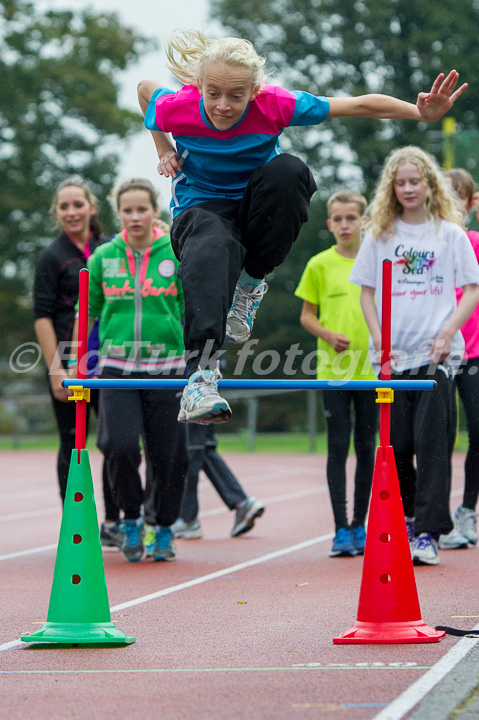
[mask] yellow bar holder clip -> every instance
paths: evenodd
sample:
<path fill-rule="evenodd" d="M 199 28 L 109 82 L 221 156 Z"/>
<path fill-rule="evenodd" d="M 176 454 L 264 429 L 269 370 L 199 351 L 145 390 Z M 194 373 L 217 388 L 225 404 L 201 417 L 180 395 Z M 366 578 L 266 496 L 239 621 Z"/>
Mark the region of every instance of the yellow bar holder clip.
<path fill-rule="evenodd" d="M 85 388 L 81 385 L 69 386 L 69 389 L 73 391 L 73 396 L 68 396 L 68 400 L 77 402 L 80 401 L 85 400 L 86 402 L 90 402 L 90 388 Z"/>
<path fill-rule="evenodd" d="M 390 404 L 394 402 L 394 390 L 391 388 L 376 388 L 377 397 L 376 399 L 376 403 L 384 404 Z"/>

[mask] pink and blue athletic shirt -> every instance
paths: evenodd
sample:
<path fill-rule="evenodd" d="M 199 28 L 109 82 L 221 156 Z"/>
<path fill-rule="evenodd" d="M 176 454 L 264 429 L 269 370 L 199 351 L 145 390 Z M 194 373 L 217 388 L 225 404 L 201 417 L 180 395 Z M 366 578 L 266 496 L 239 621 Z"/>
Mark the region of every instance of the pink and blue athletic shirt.
<path fill-rule="evenodd" d="M 145 126 L 151 130 L 158 130 L 172 134 L 176 144 L 177 151 L 184 159 L 182 170 L 172 182 L 172 199 L 170 205 L 173 218 L 188 207 L 214 199 L 225 199 L 240 200 L 254 169 L 280 154 L 279 137 L 285 127 L 314 125 L 323 122 L 329 113 L 329 103 L 326 97 L 317 97 L 306 92 L 298 91 L 291 92 L 279 86 L 264 86 L 259 94 L 248 105 L 240 120 L 228 130 L 218 130 L 207 119 L 201 94 L 196 87 L 185 85 L 177 92 L 162 87 L 156 91 L 150 100 L 145 117 Z"/>

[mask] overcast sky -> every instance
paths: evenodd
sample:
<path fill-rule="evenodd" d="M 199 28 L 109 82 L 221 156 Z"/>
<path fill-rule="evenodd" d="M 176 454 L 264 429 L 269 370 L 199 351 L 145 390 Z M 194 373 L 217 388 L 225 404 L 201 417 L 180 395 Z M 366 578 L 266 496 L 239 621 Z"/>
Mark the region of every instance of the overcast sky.
<path fill-rule="evenodd" d="M 119 98 L 121 106 L 139 111 L 136 88 L 139 80 L 146 78 L 154 78 L 167 87 L 178 87 L 178 83 L 165 68 L 165 57 L 162 49 L 163 39 L 177 29 L 197 29 L 209 34 L 212 25 L 208 21 L 209 0 L 40 0 L 34 4 L 41 10 L 74 9 L 90 9 L 96 12 L 116 12 L 123 24 L 139 31 L 144 36 L 157 38 L 160 46 L 158 51 L 146 54 L 136 65 L 120 75 L 121 91 Z M 121 163 L 119 170 L 119 180 L 134 176 L 140 176 L 150 179 L 160 191 L 162 208 L 166 210 L 170 200 L 170 181 L 159 176 L 156 170 L 157 160 L 152 138 L 146 129 L 125 144 L 120 153 Z"/>

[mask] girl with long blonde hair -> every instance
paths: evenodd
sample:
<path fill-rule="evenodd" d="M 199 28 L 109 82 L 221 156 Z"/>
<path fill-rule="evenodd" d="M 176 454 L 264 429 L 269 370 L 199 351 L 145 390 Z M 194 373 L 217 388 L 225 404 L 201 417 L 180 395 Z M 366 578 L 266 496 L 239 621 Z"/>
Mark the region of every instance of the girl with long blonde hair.
<path fill-rule="evenodd" d="M 412 545 L 412 557 L 416 564 L 436 565 L 439 561 L 438 542 L 440 535 L 449 533 L 453 527 L 449 510 L 451 440 L 454 436 L 453 421 L 453 377 L 462 360 L 465 342 L 459 330 L 478 302 L 479 268 L 451 190 L 435 159 L 418 147 L 410 146 L 395 151 L 386 159 L 371 206 L 368 232 L 357 256 L 350 280 L 361 287 L 361 304 L 370 332 L 371 352 L 378 370 L 377 355 L 381 348 L 382 271 L 384 260 L 392 261 L 391 374 L 393 379 L 433 379 L 438 387 L 432 392 L 397 392 L 391 411 L 391 443 L 394 448 L 406 519 Z M 455 285 L 464 289 L 461 301 L 456 305 Z"/>

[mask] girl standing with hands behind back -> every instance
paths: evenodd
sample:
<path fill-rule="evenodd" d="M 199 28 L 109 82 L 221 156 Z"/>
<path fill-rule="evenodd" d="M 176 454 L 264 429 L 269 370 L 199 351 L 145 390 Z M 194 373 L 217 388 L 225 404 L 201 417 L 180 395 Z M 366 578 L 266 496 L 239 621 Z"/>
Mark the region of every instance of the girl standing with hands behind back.
<path fill-rule="evenodd" d="M 97 215 L 97 201 L 89 185 L 81 177 L 70 177 L 59 184 L 53 196 L 49 214 L 60 230 L 59 236 L 43 250 L 36 259 L 33 298 L 35 330 L 48 370 L 48 383 L 60 439 L 57 466 L 60 495 L 63 503 L 65 498 L 71 455 L 75 445 L 76 410 L 75 403 L 67 401 L 72 392 L 62 387 L 62 381 L 68 378 L 67 366 L 73 365 L 73 331 L 75 320 L 75 308 L 79 292 L 79 271 L 86 267 L 87 260 L 97 247 L 107 241 L 102 235 Z M 114 504 L 104 462 L 103 467 L 103 493 L 105 508 L 105 521 L 101 529 L 102 545 L 116 545 L 119 541 L 117 522 L 119 509 Z M 91 394 L 91 405 L 97 413 L 99 401 L 99 390 L 93 390 Z"/>
<path fill-rule="evenodd" d="M 395 151 L 387 158 L 371 205 L 369 230 L 357 257 L 349 280 L 361 286 L 361 304 L 370 332 L 371 351 L 378 370 L 377 355 L 381 348 L 382 264 L 385 259 L 392 260 L 391 379 L 432 379 L 438 386 L 432 391 L 397 391 L 391 410 L 391 444 L 394 450 L 405 514 L 411 531 L 414 517 L 413 563 L 435 565 L 439 564 L 438 541 L 440 534 L 447 534 L 453 527 L 449 510 L 450 474 L 449 451 L 450 426 L 453 415 L 452 404 L 453 377 L 462 359 L 465 343 L 459 330 L 478 302 L 478 265 L 448 184 L 435 160 L 419 148 L 410 146 Z M 456 305 L 455 285 L 464 289 L 461 301 Z"/>
<path fill-rule="evenodd" d="M 97 249 L 88 262 L 90 274 L 89 320 L 99 317 L 99 365 L 101 378 L 126 378 L 146 379 L 160 374 L 164 377 L 181 375 L 185 367 L 182 334 L 183 294 L 177 275 L 178 262 L 172 251 L 168 234 L 156 226 L 158 210 L 157 193 L 148 180 L 134 179 L 122 183 L 113 193 L 112 201 L 123 228 L 110 242 Z M 176 390 L 107 388 L 101 393 L 102 429 L 98 444 L 108 461 L 109 474 L 115 497 L 123 514 L 121 525 L 121 549 L 127 561 L 139 561 L 145 553 L 155 560 L 174 560 L 176 555 L 172 526 L 179 514 L 187 466 L 185 430 L 177 421 L 179 402 Z M 155 516 L 155 525 L 145 525 L 142 513 L 144 495 L 139 470 L 141 458 L 139 444 L 141 436 L 150 471 L 152 496 L 149 500 L 149 512 Z"/>

